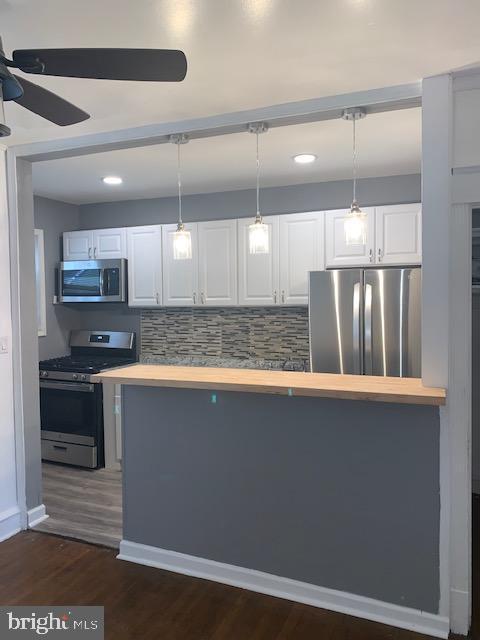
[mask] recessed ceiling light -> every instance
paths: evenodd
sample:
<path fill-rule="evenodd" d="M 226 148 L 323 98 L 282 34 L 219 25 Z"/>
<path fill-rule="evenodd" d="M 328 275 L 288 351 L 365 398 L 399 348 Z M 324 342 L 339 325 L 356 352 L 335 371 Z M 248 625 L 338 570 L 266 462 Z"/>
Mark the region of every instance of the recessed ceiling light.
<path fill-rule="evenodd" d="M 293 159 L 296 163 L 301 164 L 306 164 L 314 162 L 317 158 L 318 157 L 314 154 L 306 153 L 301 153 L 303 154 L 298 154 L 293 157 Z"/>
<path fill-rule="evenodd" d="M 115 176 L 106 176 L 102 178 L 103 182 L 108 185 L 118 185 L 122 184 L 123 180 L 121 177 Z"/>

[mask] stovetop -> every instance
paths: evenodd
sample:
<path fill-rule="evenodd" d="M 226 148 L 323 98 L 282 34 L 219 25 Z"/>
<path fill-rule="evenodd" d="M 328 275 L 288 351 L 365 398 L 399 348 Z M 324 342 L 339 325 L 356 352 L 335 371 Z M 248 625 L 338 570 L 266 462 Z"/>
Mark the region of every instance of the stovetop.
<path fill-rule="evenodd" d="M 39 364 L 39 375 L 42 380 L 48 378 L 52 380 L 90 382 L 90 376 L 110 368 L 125 366 L 135 362 L 135 358 L 117 358 L 70 356 L 41 361 Z"/>
<path fill-rule="evenodd" d="M 124 365 L 134 362 L 134 360 L 129 358 L 118 358 L 114 357 L 110 358 L 103 357 L 75 356 L 66 356 L 42 361 L 39 364 L 40 369 L 46 371 L 74 372 L 94 374 L 106 369 Z"/>

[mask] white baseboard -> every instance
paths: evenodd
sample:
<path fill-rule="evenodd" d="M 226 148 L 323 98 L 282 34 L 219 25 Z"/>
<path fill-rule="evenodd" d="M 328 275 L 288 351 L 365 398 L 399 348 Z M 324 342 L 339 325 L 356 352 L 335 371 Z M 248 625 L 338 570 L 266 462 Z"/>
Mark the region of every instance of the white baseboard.
<path fill-rule="evenodd" d="M 119 559 L 206 579 L 334 611 L 347 614 L 441 638 L 449 638 L 449 620 L 445 617 L 345 592 L 330 589 L 249 569 L 205 559 L 124 540 L 121 541 Z"/>
<path fill-rule="evenodd" d="M 469 593 L 463 590 L 455 589 L 452 588 L 450 592 L 451 601 L 450 602 L 450 610 L 452 613 L 450 623 L 452 633 L 464 636 L 468 635 L 470 623 L 470 604 Z"/>
<path fill-rule="evenodd" d="M 20 511 L 18 507 L 14 507 L 0 513 L 0 542 L 4 541 L 17 533 L 21 530 L 21 518 Z"/>
<path fill-rule="evenodd" d="M 36 507 L 31 509 L 27 511 L 28 524 L 28 528 L 31 528 L 39 524 L 45 520 L 49 517 L 46 513 L 46 509 L 44 503 Z"/>

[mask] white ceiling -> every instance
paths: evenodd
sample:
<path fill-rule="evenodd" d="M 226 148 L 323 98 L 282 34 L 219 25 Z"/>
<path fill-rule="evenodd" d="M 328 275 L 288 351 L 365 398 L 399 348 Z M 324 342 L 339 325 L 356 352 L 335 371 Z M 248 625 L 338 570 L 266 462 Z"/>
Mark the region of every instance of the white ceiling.
<path fill-rule="evenodd" d="M 406 83 L 480 60 L 480 39 L 478 35 L 480 3 L 476 0 L 241 0 L 46 0 L 0 0 L 0 23 L 6 54 L 15 48 L 50 47 L 109 46 L 182 48 L 190 61 L 186 81 L 178 84 L 141 83 L 35 77 L 39 84 L 59 93 L 93 115 L 89 121 L 65 128 L 57 127 L 11 103 L 6 105 L 7 120 L 14 133 L 12 137 L 3 141 L 11 144 L 109 130 L 158 122 L 205 116 L 309 98 Z"/>
<path fill-rule="evenodd" d="M 33 165 L 34 190 L 35 194 L 77 204 L 106 201 L 168 196 L 176 193 L 176 147 L 171 144 L 153 146 L 37 163 Z M 260 137 L 262 186 L 272 186 L 344 179 L 350 179 L 352 175 L 352 124 L 341 120 L 328 121 L 272 129 Z M 181 148 L 183 185 L 185 194 L 252 188 L 255 184 L 255 137 L 247 132 L 223 136 L 192 140 Z M 357 137 L 359 177 L 367 177 L 415 173 L 420 172 L 421 140 L 421 109 L 408 110 L 371 115 L 357 123 Z M 292 155 L 304 152 L 315 153 L 319 159 L 310 165 L 297 165 L 292 160 Z M 106 186 L 100 179 L 107 175 L 119 175 L 125 180 L 121 186 Z"/>

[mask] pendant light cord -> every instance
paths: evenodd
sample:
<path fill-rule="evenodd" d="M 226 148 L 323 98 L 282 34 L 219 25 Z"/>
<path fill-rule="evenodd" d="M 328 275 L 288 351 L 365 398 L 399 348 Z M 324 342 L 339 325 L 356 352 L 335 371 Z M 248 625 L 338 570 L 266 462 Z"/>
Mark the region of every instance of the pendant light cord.
<path fill-rule="evenodd" d="M 178 205 L 179 221 L 179 225 L 183 225 L 182 214 L 182 194 L 181 171 L 181 165 L 180 146 L 181 146 L 179 142 L 177 142 L 177 175 L 178 197 Z"/>
<path fill-rule="evenodd" d="M 356 193 L 357 171 L 357 167 L 356 144 L 356 119 L 355 114 L 352 121 L 353 123 L 353 202 L 356 202 Z"/>
<path fill-rule="evenodd" d="M 259 221 L 261 219 L 260 212 L 260 204 L 259 200 L 260 194 L 260 170 L 259 147 L 259 133 L 257 129 L 256 136 L 256 217 Z"/>

